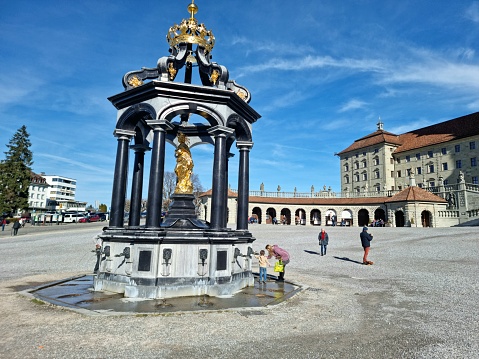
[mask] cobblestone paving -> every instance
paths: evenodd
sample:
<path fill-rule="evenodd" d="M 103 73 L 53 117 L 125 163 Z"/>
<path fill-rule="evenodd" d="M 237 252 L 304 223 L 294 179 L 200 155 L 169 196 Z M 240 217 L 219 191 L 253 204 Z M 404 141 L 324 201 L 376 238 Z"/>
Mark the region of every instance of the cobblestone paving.
<path fill-rule="evenodd" d="M 277 306 L 252 310 L 230 310 L 162 315 L 93 317 L 33 301 L 17 293 L 27 288 L 91 271 L 95 261 L 92 238 L 104 224 L 93 223 L 21 229 L 18 236 L 12 237 L 8 231 L 0 234 L 0 322 L 2 329 L 0 336 L 0 358 L 340 358 L 479 358 L 478 274 L 479 264 L 479 233 L 477 227 L 449 228 L 369 228 L 374 237 L 369 259 L 376 263 L 371 266 L 362 266 L 362 250 L 359 239 L 360 228 L 327 227 L 330 243 L 327 256 L 320 256 L 316 237 L 320 227 L 253 225 L 249 228 L 257 239 L 254 243 L 255 250 L 263 249 L 267 243 L 277 244 L 289 251 L 292 258 L 286 269 L 285 279 L 308 286 L 307 290 Z"/>

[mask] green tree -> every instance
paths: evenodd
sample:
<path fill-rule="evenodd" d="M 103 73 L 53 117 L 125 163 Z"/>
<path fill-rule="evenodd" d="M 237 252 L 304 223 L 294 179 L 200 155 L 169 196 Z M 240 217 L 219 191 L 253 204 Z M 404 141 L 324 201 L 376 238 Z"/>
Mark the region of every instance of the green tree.
<path fill-rule="evenodd" d="M 28 194 L 32 170 L 31 170 L 33 154 L 30 150 L 31 143 L 29 139 L 29 135 L 26 129 L 26 126 L 22 126 L 14 135 L 7 146 L 8 150 L 5 153 L 5 159 L 0 162 L 0 212 L 11 212 L 15 214 L 20 210 L 28 211 Z"/>
<path fill-rule="evenodd" d="M 101 205 L 100 203 L 99 210 L 101 212 L 106 213 L 107 211 L 107 205 L 102 203 Z"/>

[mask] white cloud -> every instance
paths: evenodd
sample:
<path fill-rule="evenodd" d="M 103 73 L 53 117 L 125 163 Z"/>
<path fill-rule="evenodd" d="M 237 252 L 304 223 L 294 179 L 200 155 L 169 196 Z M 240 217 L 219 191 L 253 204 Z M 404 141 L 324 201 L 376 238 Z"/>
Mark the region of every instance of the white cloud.
<path fill-rule="evenodd" d="M 340 113 L 358 109 L 363 108 L 367 104 L 366 102 L 355 99 L 352 99 L 342 106 L 338 111 Z"/>
<path fill-rule="evenodd" d="M 474 22 L 479 23 L 479 3 L 478 1 L 474 1 L 467 9 L 465 14 L 466 18 L 467 18 Z"/>

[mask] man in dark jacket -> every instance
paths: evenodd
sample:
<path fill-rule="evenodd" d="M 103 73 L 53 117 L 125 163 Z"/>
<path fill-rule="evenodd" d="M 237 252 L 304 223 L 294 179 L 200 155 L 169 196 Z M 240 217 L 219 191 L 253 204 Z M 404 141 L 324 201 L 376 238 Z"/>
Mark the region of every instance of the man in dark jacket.
<path fill-rule="evenodd" d="M 19 220 L 18 220 L 16 221 L 15 221 L 12 227 L 13 227 L 13 235 L 16 236 L 18 232 L 18 230 L 21 226 L 21 224 Z"/>
<path fill-rule="evenodd" d="M 372 261 L 368 261 L 367 258 L 369 253 L 370 247 L 370 241 L 372 241 L 373 237 L 373 236 L 368 233 L 368 229 L 367 227 L 363 227 L 363 231 L 361 232 L 360 237 L 363 249 L 364 249 L 363 264 L 366 265 L 372 265 L 373 263 Z"/>

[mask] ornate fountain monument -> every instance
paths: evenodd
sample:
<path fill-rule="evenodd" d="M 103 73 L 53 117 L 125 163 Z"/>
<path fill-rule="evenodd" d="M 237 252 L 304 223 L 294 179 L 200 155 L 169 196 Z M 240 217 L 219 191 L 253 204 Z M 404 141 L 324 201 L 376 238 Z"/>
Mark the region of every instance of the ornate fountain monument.
<path fill-rule="evenodd" d="M 261 117 L 249 104 L 251 97 L 247 89 L 230 80 L 227 68 L 211 61 L 215 39 L 212 32 L 194 18 L 198 10 L 193 1 L 188 7 L 190 17 L 169 29 L 167 36 L 170 55 L 159 59 L 156 68 L 145 68 L 125 74 L 123 78 L 124 92 L 108 98 L 118 110 L 116 127 L 114 133 L 118 140 L 109 226 L 101 234 L 104 256 L 98 273 L 94 281 L 94 290 L 121 293 L 130 298 L 165 298 L 200 295 L 221 296 L 230 295 L 254 283 L 251 267 L 253 238 L 248 229 L 249 155 L 252 145 L 252 124 Z M 194 163 L 189 149 L 197 145 L 214 145 L 214 158 L 212 172 L 212 207 L 209 211 L 210 221 L 197 219 L 193 199 L 191 177 Z M 228 157 L 235 142 L 239 152 L 237 218 L 237 229 L 227 228 Z M 177 185 L 167 217 L 161 219 L 166 142 L 175 146 Z M 147 212 L 145 225 L 140 225 L 140 214 L 144 177 L 143 168 L 147 152 L 151 157 L 148 185 Z M 135 153 L 130 195 L 131 201 L 128 223 L 124 223 L 124 212 L 127 184 L 129 156 L 131 152 Z M 192 70 L 198 68 L 201 85 L 192 84 Z M 204 117 L 203 123 L 189 123 L 191 114 Z M 180 70 L 184 70 L 184 82 L 174 82 Z"/>

